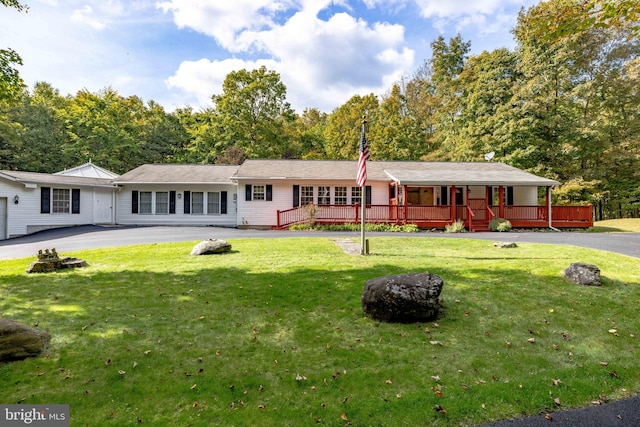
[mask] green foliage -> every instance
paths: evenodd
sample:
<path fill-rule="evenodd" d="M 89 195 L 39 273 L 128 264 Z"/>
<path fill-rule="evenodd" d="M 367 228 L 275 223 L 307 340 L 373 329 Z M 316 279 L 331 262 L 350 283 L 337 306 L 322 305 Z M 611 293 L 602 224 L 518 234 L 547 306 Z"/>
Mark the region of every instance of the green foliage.
<path fill-rule="evenodd" d="M 593 401 L 626 397 L 640 389 L 640 365 L 636 350 L 640 322 L 635 305 L 620 302 L 640 300 L 640 259 L 566 245 L 554 247 L 550 257 L 548 245 L 522 244 L 510 251 L 497 250 L 487 241 L 447 238 L 374 238 L 370 257 L 347 254 L 329 238 L 231 239 L 232 252 L 218 256 L 189 257 L 194 242 L 143 245 L 68 253 L 88 261 L 86 269 L 34 276 L 23 271 L 32 259 L 0 260 L 0 311 L 3 316 L 49 331 L 53 340 L 43 356 L 0 366 L 0 401 L 27 404 L 70 402 L 73 425 L 316 425 L 432 425 L 445 426 L 476 425 L 555 410 L 557 398 L 563 409 L 588 406 Z M 445 309 L 437 323 L 384 324 L 365 317 L 360 308 L 364 282 L 383 275 L 427 271 L 437 274 L 446 282 L 440 297 Z M 576 260 L 599 265 L 606 281 L 601 289 L 567 284 L 558 272 Z M 448 413 L 433 411 L 436 404 Z"/>
<path fill-rule="evenodd" d="M 464 222 L 460 220 L 457 220 L 451 224 L 446 225 L 445 228 L 445 232 L 448 233 L 464 233 L 468 231 L 465 229 Z"/>
<path fill-rule="evenodd" d="M 316 223 L 312 224 L 306 223 L 308 224 L 296 224 L 289 227 L 289 230 L 298 231 L 307 231 L 311 230 L 322 231 L 361 231 L 361 224 L 318 224 Z M 365 231 L 370 232 L 394 232 L 413 233 L 421 231 L 415 224 L 399 224 L 365 223 Z"/>
<path fill-rule="evenodd" d="M 280 80 L 279 74 L 263 66 L 250 72 L 245 69 L 228 74 L 223 83 L 223 93 L 212 97 L 219 130 L 220 145 L 225 149 L 232 146 L 237 146 L 245 152 L 249 158 L 281 158 L 288 151 L 290 143 L 284 130 L 286 123 L 294 120 L 294 113 L 286 99 L 286 87 Z"/>
<path fill-rule="evenodd" d="M 510 221 L 502 218 L 494 218 L 490 221 L 489 225 L 489 229 L 492 231 L 503 232 L 507 232 L 511 230 L 512 228 Z"/>
<path fill-rule="evenodd" d="M 0 102 L 3 102 L 15 100 L 25 88 L 24 81 L 20 78 L 19 73 L 16 67 L 22 65 L 22 60 L 18 53 L 11 49 L 0 49 Z"/>

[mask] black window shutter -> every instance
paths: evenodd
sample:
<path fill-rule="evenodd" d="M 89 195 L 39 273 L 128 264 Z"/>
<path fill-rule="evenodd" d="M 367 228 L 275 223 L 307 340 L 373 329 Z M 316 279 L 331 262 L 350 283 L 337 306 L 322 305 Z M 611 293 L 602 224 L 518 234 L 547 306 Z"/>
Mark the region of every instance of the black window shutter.
<path fill-rule="evenodd" d="M 220 196 L 220 214 L 227 214 L 227 191 L 221 191 Z"/>
<path fill-rule="evenodd" d="M 272 185 L 268 185 L 270 184 L 266 185 L 266 201 L 272 201 Z"/>
<path fill-rule="evenodd" d="M 176 212 L 176 191 L 170 191 L 169 194 L 169 214 L 175 214 Z"/>
<path fill-rule="evenodd" d="M 72 189 L 72 214 L 79 214 L 80 212 L 80 189 Z"/>
<path fill-rule="evenodd" d="M 512 186 L 508 186 L 510 187 L 507 187 L 507 201 L 506 205 L 511 206 L 514 204 L 514 189 Z"/>
<path fill-rule="evenodd" d="M 184 191 L 184 214 L 190 214 L 190 191 Z"/>
<path fill-rule="evenodd" d="M 51 194 L 50 187 L 41 187 L 41 214 L 49 214 L 50 212 L 50 204 Z"/>
<path fill-rule="evenodd" d="M 441 189 L 441 199 L 440 204 L 444 206 L 448 205 L 448 189 L 446 186 L 442 186 Z"/>
<path fill-rule="evenodd" d="M 300 186 L 298 185 L 293 185 L 293 207 L 299 207 L 300 203 Z"/>
<path fill-rule="evenodd" d="M 245 185 L 245 200 L 247 201 L 251 201 L 252 199 L 252 187 L 250 184 L 246 184 L 248 185 Z"/>
<path fill-rule="evenodd" d="M 139 205 L 138 192 L 139 191 L 132 191 L 132 214 L 138 214 L 139 212 L 138 203 Z"/>
<path fill-rule="evenodd" d="M 367 205 L 371 205 L 372 201 L 372 195 L 371 186 L 365 186 L 365 200 Z"/>

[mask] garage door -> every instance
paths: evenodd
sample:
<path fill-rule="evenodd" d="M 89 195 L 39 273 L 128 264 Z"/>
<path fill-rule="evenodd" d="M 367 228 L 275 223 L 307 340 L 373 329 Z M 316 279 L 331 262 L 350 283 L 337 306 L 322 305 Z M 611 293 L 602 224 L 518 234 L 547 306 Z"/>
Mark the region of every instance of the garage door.
<path fill-rule="evenodd" d="M 0 198 L 0 240 L 3 240 L 7 238 L 7 198 Z"/>

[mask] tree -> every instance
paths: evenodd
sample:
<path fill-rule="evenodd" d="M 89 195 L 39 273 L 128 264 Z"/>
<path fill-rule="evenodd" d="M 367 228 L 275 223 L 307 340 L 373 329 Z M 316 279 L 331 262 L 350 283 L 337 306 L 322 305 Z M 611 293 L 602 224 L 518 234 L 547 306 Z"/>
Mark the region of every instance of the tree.
<path fill-rule="evenodd" d="M 370 128 L 375 125 L 377 117 L 378 103 L 377 98 L 373 93 L 365 96 L 355 95 L 350 98 L 347 102 L 333 111 L 328 119 L 325 131 L 326 149 L 326 154 L 328 159 L 342 160 L 350 160 L 357 159 L 359 154 L 358 148 L 360 139 L 361 123 L 363 115 L 367 116 Z M 377 154 L 371 149 L 371 158 L 376 159 Z M 370 146 L 376 145 L 369 135 L 369 140 Z"/>
<path fill-rule="evenodd" d="M 533 23 L 533 28 L 540 38 L 547 41 L 555 41 L 564 37 L 597 28 L 608 28 L 628 26 L 631 24 L 629 39 L 640 36 L 640 3 L 636 0 L 563 0 L 558 2 L 561 7 L 557 13 L 549 13 Z"/>
<path fill-rule="evenodd" d="M 281 81 L 278 73 L 267 70 L 264 66 L 251 71 L 243 70 L 230 73 L 225 79 L 223 86 L 223 94 L 212 96 L 220 140 L 220 152 L 234 146 L 241 148 L 250 158 L 279 158 L 288 150 L 290 143 L 284 131 L 285 123 L 289 122 L 294 119 L 294 113 L 286 99 L 286 87 Z"/>
<path fill-rule="evenodd" d="M 460 101 L 463 88 L 459 78 L 464 69 L 471 43 L 463 41 L 459 34 L 446 43 L 442 35 L 431 44 L 432 50 L 431 66 L 432 70 L 431 77 L 434 93 L 438 102 L 434 117 L 435 127 L 434 138 L 442 157 L 454 150 L 459 141 L 459 120 L 462 106 Z"/>
<path fill-rule="evenodd" d="M 20 77 L 16 66 L 23 65 L 22 58 L 12 49 L 8 48 L 6 49 L 0 49 L 0 102 L 5 101 L 9 101 L 17 98 L 21 92 L 25 89 L 25 85 L 23 81 Z M 19 12 L 28 10 L 27 6 L 20 3 L 16 0 L 0 0 L 0 4 L 6 7 L 16 8 Z"/>
<path fill-rule="evenodd" d="M 384 97 L 379 106 L 375 121 L 370 128 L 370 137 L 371 141 L 370 148 L 371 152 L 375 154 L 376 158 L 382 160 L 417 160 L 425 153 L 424 136 L 418 119 L 412 115 L 407 104 L 407 98 L 401 91 L 400 84 L 395 84 L 388 96 Z"/>
<path fill-rule="evenodd" d="M 38 172 L 53 173 L 75 165 L 70 157 L 64 154 L 67 141 L 66 125 L 64 119 L 64 111 L 68 105 L 69 99 L 62 97 L 57 89 L 53 88 L 49 83 L 37 82 L 31 94 L 25 92 L 20 103 L 12 108 L 12 116 L 20 125 L 18 133 L 21 148 L 15 152 L 15 165 L 18 169 Z"/>

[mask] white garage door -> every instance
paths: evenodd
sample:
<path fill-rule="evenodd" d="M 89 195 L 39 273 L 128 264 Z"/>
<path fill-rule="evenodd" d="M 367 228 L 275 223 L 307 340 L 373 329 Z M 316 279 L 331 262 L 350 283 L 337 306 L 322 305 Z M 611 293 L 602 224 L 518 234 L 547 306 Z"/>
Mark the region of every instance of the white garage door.
<path fill-rule="evenodd" d="M 7 198 L 0 198 L 0 240 L 3 240 L 7 238 Z"/>

